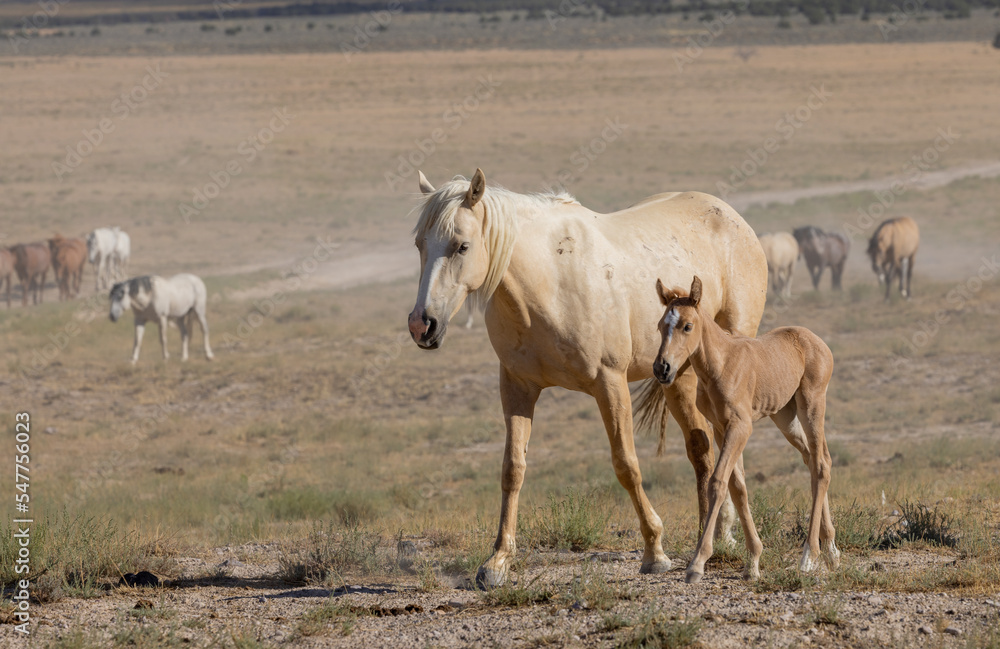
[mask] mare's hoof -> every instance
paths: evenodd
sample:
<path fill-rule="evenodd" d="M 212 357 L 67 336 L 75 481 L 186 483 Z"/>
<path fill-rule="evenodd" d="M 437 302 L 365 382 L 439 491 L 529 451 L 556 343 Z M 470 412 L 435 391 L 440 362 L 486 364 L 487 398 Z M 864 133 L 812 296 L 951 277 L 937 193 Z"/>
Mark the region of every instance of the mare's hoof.
<path fill-rule="evenodd" d="M 640 569 L 640 574 L 661 574 L 670 571 L 672 567 L 672 561 L 668 558 L 664 558 L 664 559 L 653 562 L 649 564 L 643 564 Z"/>
<path fill-rule="evenodd" d="M 695 584 L 701 581 L 704 573 L 698 572 L 688 571 L 685 577 L 686 583 L 691 584 Z"/>
<path fill-rule="evenodd" d="M 479 589 L 488 590 L 500 587 L 504 585 L 506 581 L 506 571 L 499 571 L 482 566 L 477 570 L 476 585 Z"/>

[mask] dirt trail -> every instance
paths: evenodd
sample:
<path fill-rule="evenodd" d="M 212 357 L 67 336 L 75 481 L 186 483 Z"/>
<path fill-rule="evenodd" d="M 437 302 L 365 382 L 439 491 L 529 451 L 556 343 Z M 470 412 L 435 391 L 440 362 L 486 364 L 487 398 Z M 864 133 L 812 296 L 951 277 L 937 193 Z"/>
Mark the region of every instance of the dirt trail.
<path fill-rule="evenodd" d="M 316 271 L 303 277 L 296 290 L 342 290 L 368 284 L 388 282 L 415 275 L 417 271 L 417 255 L 409 233 L 401 232 L 386 243 L 375 245 L 359 245 L 342 248 L 334 259 L 320 264 Z M 733 195 L 728 202 L 740 212 L 753 205 L 792 204 L 798 200 L 865 191 L 887 190 L 895 182 L 904 182 L 908 189 L 913 187 L 924 190 L 943 186 L 958 180 L 975 176 L 986 178 L 1000 176 L 1000 160 L 972 164 L 926 173 L 911 182 L 904 176 L 900 176 L 787 190 L 754 192 Z M 289 289 L 287 280 L 273 280 L 245 290 L 233 292 L 233 299 L 258 299 Z"/>

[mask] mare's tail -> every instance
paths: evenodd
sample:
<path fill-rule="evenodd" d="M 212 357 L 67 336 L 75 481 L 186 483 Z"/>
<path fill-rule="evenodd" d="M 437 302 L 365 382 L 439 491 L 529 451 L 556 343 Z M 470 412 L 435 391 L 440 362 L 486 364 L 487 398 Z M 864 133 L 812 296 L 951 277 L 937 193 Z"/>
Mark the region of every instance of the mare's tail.
<path fill-rule="evenodd" d="M 669 416 L 666 397 L 663 388 L 656 379 L 646 379 L 636 391 L 633 399 L 634 409 L 634 428 L 643 429 L 650 431 L 658 431 L 658 438 L 657 456 L 662 456 L 665 450 L 665 442 L 667 423 Z"/>

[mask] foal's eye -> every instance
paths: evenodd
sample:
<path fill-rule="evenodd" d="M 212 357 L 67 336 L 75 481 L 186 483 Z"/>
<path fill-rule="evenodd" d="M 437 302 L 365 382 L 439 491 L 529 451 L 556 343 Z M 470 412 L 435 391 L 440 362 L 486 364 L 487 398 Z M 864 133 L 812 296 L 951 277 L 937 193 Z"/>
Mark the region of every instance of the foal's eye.
<path fill-rule="evenodd" d="M 465 242 L 467 243 L 462 243 L 458 249 L 458 253 L 463 255 L 467 253 L 470 247 L 469 243 Z"/>
<path fill-rule="evenodd" d="M 690 333 L 693 329 L 693 324 L 691 323 L 686 323 L 683 329 L 684 333 Z"/>

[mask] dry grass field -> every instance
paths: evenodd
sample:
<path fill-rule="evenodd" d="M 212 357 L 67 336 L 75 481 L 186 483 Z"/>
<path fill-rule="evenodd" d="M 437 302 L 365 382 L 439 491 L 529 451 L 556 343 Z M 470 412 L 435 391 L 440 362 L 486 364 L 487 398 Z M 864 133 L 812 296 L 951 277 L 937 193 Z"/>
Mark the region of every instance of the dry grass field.
<path fill-rule="evenodd" d="M 81 299 L 57 304 L 51 283 L 42 305 L 0 311 L 0 344 L 5 362 L 0 395 L 0 426 L 13 435 L 15 412 L 31 414 L 32 646 L 76 647 L 271 646 L 785 646 L 999 647 L 1000 339 L 996 258 L 1000 251 L 998 52 L 979 42 L 960 42 L 761 47 L 745 62 L 728 47 L 709 48 L 678 70 L 679 48 L 447 51 L 211 55 L 0 57 L 0 202 L 3 245 L 119 224 L 133 236 L 133 274 L 193 272 L 207 279 L 214 363 L 201 357 L 196 333 L 190 362 L 180 364 L 176 328 L 169 331 L 172 358 L 162 363 L 155 331 L 148 331 L 138 366 L 128 365 L 132 323 L 111 324 L 88 269 Z M 408 240 L 417 189 L 415 172 L 399 158 L 410 158 L 436 183 L 482 166 L 490 180 L 524 193 L 560 185 L 597 210 L 613 210 L 665 189 L 729 192 L 758 233 L 812 223 L 834 231 L 857 227 L 843 292 L 813 291 L 800 263 L 791 301 L 770 303 L 762 327 L 804 324 L 825 338 L 837 358 L 826 423 L 835 465 L 830 498 L 844 560 L 840 570 L 806 578 L 795 571 L 807 499 L 808 471 L 774 427 L 762 421 L 745 454 L 755 516 L 765 545 L 760 582 L 743 582 L 741 549 L 721 549 L 698 586 L 684 585 L 682 571 L 640 578 L 636 516 L 615 478 L 596 404 L 579 394 L 549 389 L 538 404 L 520 521 L 520 557 L 510 586 L 484 594 L 468 586 L 496 531 L 503 436 L 494 357 L 484 328 L 453 328 L 443 349 L 427 354 L 411 343 L 404 324 L 416 291 L 417 260 Z M 870 182 L 901 177 L 886 215 L 909 214 L 923 228 L 912 301 L 884 302 L 863 253 L 876 198 Z M 691 557 L 697 534 L 693 474 L 674 425 L 665 456 L 657 459 L 652 438 L 637 440 L 646 490 L 666 524 L 665 548 L 679 569 Z M 14 583 L 15 530 L 5 526 L 0 541 L 4 584 Z M 121 574 L 146 569 L 165 580 L 159 589 L 117 587 Z M 0 645 L 22 646 L 11 604 L 4 605 Z M 12 443 L 0 499 L 15 518 Z M 778 199 L 795 190 L 828 187 L 836 191 L 789 204 Z M 789 131 L 762 163 L 755 149 Z"/>

